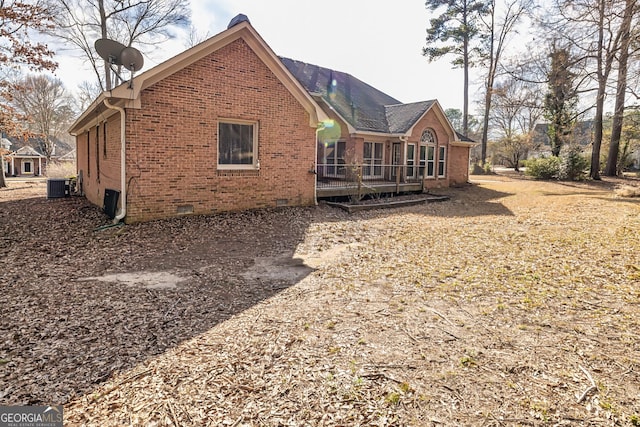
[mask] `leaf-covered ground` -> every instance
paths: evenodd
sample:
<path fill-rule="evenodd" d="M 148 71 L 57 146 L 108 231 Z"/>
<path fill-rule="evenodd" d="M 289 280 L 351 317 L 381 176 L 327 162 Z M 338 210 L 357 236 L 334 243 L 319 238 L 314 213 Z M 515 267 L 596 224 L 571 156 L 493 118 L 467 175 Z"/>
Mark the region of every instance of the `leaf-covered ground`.
<path fill-rule="evenodd" d="M 0 189 L 0 405 L 65 404 L 65 425 L 200 425 L 375 426 L 640 425 L 640 199 L 616 197 L 615 187 L 636 182 L 549 183 L 487 175 L 466 188 L 446 190 L 451 201 L 352 214 L 324 206 L 184 218 L 110 228 L 103 214 L 80 198 L 46 200 L 44 186 L 10 182 L 10 189 Z"/>

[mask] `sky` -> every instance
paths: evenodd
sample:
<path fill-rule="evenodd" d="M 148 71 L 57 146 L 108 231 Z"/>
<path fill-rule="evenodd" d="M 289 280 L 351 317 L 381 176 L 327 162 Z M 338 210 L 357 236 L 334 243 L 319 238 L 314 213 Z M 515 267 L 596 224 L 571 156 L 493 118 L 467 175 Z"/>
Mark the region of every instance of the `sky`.
<path fill-rule="evenodd" d="M 425 43 L 429 14 L 423 0 L 396 0 L 392 2 L 380 0 L 324 0 L 320 2 L 307 0 L 191 0 L 193 25 L 199 34 L 212 36 L 225 30 L 230 20 L 239 13 L 247 15 L 252 25 L 277 55 L 348 73 L 370 85 L 405 103 L 437 99 L 444 108 L 462 109 L 463 78 L 462 70 L 451 67 L 452 57 L 445 57 L 431 64 L 421 53 Z M 56 74 L 70 90 L 83 80 L 93 80 L 93 75 L 77 60 L 67 55 L 56 57 L 60 64 Z M 145 62 L 144 71 L 170 58 L 186 48 L 183 39 L 164 43 L 163 48 L 144 56 Z M 470 102 L 478 98 L 477 85 L 470 90 Z"/>

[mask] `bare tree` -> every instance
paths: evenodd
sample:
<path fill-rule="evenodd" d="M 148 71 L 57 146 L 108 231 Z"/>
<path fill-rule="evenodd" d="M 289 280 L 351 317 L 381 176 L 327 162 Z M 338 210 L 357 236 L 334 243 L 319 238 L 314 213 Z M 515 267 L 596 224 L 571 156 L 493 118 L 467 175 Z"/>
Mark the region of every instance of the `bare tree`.
<path fill-rule="evenodd" d="M 537 85 L 510 78 L 496 84 L 494 91 L 494 100 L 492 110 L 491 124 L 495 135 L 498 139 L 496 144 L 498 149 L 497 155 L 507 162 L 512 167 L 518 172 L 520 160 L 525 159 L 530 150 L 537 148 L 533 137 L 535 125 L 542 115 L 542 97 Z"/>
<path fill-rule="evenodd" d="M 21 68 L 25 66 L 33 70 L 53 70 L 58 66 L 51 58 L 54 54 L 45 44 L 32 41 L 33 30 L 38 31 L 52 28 L 52 12 L 46 8 L 42 1 L 27 2 L 15 0 L 0 0 L 0 72 L 4 73 L 0 81 L 0 132 L 10 134 L 18 134 L 23 133 L 17 113 L 11 105 L 12 93 L 10 89 L 9 80 L 4 75 L 8 70 Z M 6 187 L 4 168 L 0 167 L 0 188 Z"/>
<path fill-rule="evenodd" d="M 46 157 L 50 159 L 54 149 L 54 139 L 65 133 L 74 115 L 71 98 L 67 94 L 61 81 L 45 75 L 29 75 L 15 85 L 13 104 L 26 118 L 28 127 L 32 134 L 36 136 L 41 150 Z"/>
<path fill-rule="evenodd" d="M 487 20 L 483 20 L 485 24 L 485 36 L 486 44 L 483 56 L 487 66 L 487 75 L 485 81 L 484 118 L 483 132 L 481 143 L 481 163 L 484 165 L 486 161 L 486 155 L 488 135 L 489 120 L 491 112 L 491 107 L 493 91 L 501 60 L 509 37 L 513 35 L 517 25 L 523 17 L 532 7 L 532 2 L 528 0 L 508 0 L 504 7 L 498 6 L 496 0 L 491 0 Z M 497 9 L 504 9 L 503 15 L 497 15 L 501 12 Z"/>
<path fill-rule="evenodd" d="M 93 70 L 102 90 L 110 90 L 114 85 L 109 64 L 103 63 L 94 48 L 95 39 L 108 38 L 118 41 L 126 46 L 134 45 L 144 51 L 150 51 L 164 40 L 174 37 L 176 28 L 189 26 L 190 20 L 189 0 L 48 0 L 57 11 L 55 21 L 57 25 L 52 34 L 75 48 L 87 59 Z"/>
<path fill-rule="evenodd" d="M 634 17 L 637 13 L 637 4 L 636 0 L 626 0 L 624 13 L 620 30 L 621 36 L 620 48 L 618 56 L 618 71 L 616 95 L 611 137 L 606 165 L 604 174 L 608 176 L 617 176 L 619 163 L 618 160 L 620 148 L 620 140 L 622 131 L 625 105 L 625 97 L 627 90 L 628 59 L 630 55 L 631 39 L 631 25 Z"/>
<path fill-rule="evenodd" d="M 554 20 L 547 20 L 546 28 L 570 44 L 572 49 L 579 53 L 588 62 L 585 74 L 592 77 L 595 84 L 595 95 L 594 136 L 591 159 L 590 178 L 600 180 L 600 154 L 603 136 L 603 120 L 606 98 L 609 87 L 611 73 L 622 42 L 624 31 L 622 20 L 625 0 L 559 0 L 555 6 Z"/>

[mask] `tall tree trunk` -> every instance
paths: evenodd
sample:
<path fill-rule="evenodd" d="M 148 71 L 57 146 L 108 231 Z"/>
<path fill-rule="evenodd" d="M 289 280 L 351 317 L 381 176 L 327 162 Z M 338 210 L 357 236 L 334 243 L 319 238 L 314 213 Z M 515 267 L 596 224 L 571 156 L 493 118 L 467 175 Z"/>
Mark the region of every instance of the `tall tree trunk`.
<path fill-rule="evenodd" d="M 469 117 L 468 108 L 469 100 L 468 102 L 469 92 L 469 71 L 468 48 L 468 41 L 465 37 L 464 48 L 464 62 L 463 103 L 463 116 L 462 131 L 465 136 L 468 136 L 469 132 Z"/>
<path fill-rule="evenodd" d="M 492 5 L 490 18 L 489 37 L 489 66 L 485 89 L 485 103 L 481 147 L 481 158 L 482 164 L 484 167 L 486 160 L 488 137 L 489 117 L 491 109 L 491 106 L 496 69 L 498 59 L 495 50 L 495 1 L 491 1 Z"/>
<path fill-rule="evenodd" d="M 4 157 L 2 156 L 0 156 L 0 188 L 4 188 L 7 187 L 5 178 L 4 161 Z"/>
<path fill-rule="evenodd" d="M 469 84 L 469 35 L 466 30 L 463 36 L 463 69 L 464 74 L 463 91 L 463 134 L 467 137 L 469 133 L 468 124 L 469 120 L 468 119 L 469 114 L 468 110 Z M 463 8 L 463 21 L 466 28 L 468 28 L 468 18 L 467 3 L 465 0 Z"/>
<path fill-rule="evenodd" d="M 600 154 L 603 132 L 603 123 L 604 101 L 606 90 L 607 75 L 605 75 L 605 68 L 604 63 L 605 59 L 604 44 L 604 24 L 605 0 L 598 0 L 598 16 L 599 20 L 598 25 L 597 65 L 597 74 L 598 86 L 596 102 L 596 111 L 594 119 L 594 138 L 592 150 L 590 173 L 590 177 L 595 180 L 600 180 Z"/>
<path fill-rule="evenodd" d="M 101 37 L 106 40 L 107 37 L 107 22 L 106 13 L 104 5 L 104 0 L 98 0 L 98 5 L 100 17 L 101 29 Z M 112 81 L 111 70 L 109 62 L 110 61 L 104 60 L 105 84 L 105 90 L 111 90 L 113 86 Z"/>
<path fill-rule="evenodd" d="M 619 63 L 615 106 L 612 127 L 612 131 L 606 167 L 604 173 L 607 176 L 617 176 L 618 172 L 618 163 L 620 140 L 622 130 L 624 113 L 624 108 L 627 80 L 629 50 L 631 38 L 630 35 L 630 29 L 636 0 L 626 0 L 626 5 L 621 30 L 621 46 L 618 63 Z"/>

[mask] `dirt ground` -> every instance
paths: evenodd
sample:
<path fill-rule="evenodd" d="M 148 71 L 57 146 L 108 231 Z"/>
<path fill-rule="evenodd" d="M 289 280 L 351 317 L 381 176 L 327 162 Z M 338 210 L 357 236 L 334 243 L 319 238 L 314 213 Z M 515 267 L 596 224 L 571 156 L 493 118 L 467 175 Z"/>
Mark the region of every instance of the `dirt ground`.
<path fill-rule="evenodd" d="M 65 425 L 112 426 L 126 425 L 165 426 L 524 426 L 640 426 L 640 198 L 619 197 L 615 190 L 638 182 L 611 180 L 595 183 L 536 182 L 501 176 L 477 176 L 471 186 L 443 191 L 451 201 L 351 214 L 327 206 L 190 217 L 110 228 L 104 214 L 81 198 L 46 199 L 44 184 L 10 182 L 0 193 L 0 405 L 64 404 Z"/>

